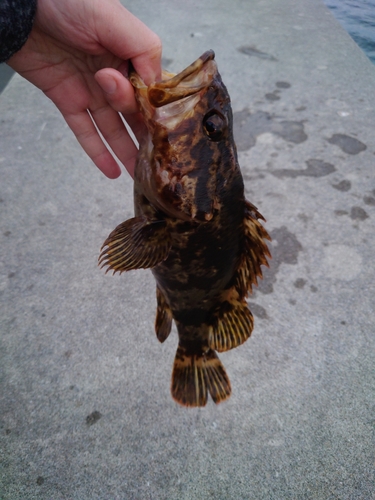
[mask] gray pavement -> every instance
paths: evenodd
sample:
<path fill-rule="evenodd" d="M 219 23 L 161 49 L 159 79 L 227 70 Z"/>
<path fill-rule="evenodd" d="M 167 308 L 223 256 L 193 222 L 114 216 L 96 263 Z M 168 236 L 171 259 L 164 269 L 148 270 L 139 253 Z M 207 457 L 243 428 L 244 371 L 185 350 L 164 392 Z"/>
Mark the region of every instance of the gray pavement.
<path fill-rule="evenodd" d="M 250 300 L 256 321 L 252 338 L 244 345 L 221 356 L 234 388 L 229 402 L 200 409 L 184 409 L 172 401 L 169 391 L 171 368 L 177 343 L 176 332 L 161 346 L 154 335 L 155 287 L 150 271 L 139 271 L 113 277 L 98 270 L 96 263 L 100 245 L 114 226 L 132 215 L 132 181 L 126 174 L 116 181 L 108 180 L 90 163 L 56 109 L 40 92 L 16 76 L 0 97 L 0 204 L 1 454 L 0 499 L 171 499 L 374 499 L 374 393 L 375 95 L 375 68 L 318 0 L 191 1 L 187 2 L 131 0 L 126 5 L 162 37 L 166 69 L 177 72 L 210 48 L 215 50 L 220 71 L 232 97 L 237 141 L 248 199 L 261 209 L 272 237 L 273 262 L 262 283 Z"/>

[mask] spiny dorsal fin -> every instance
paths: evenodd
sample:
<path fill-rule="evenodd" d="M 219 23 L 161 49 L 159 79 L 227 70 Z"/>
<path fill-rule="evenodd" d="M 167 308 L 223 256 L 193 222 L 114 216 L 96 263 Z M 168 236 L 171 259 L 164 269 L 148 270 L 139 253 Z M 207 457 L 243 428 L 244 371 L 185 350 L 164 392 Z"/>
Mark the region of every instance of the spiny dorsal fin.
<path fill-rule="evenodd" d="M 164 295 L 161 291 L 157 285 L 156 289 L 157 305 L 157 309 L 155 323 L 155 330 L 158 340 L 162 343 L 166 340 L 170 333 L 172 324 L 172 312 L 170 308 L 165 299 Z"/>
<path fill-rule="evenodd" d="M 272 258 L 265 240 L 272 241 L 269 235 L 258 219 L 264 220 L 263 216 L 259 213 L 256 207 L 249 202 L 245 200 L 245 209 L 244 228 L 245 236 L 244 249 L 241 261 L 235 277 L 235 285 L 241 298 L 247 296 L 248 292 L 252 290 L 252 285 L 257 283 L 257 278 L 262 276 L 261 264 L 268 267 L 268 262 L 267 257 Z"/>
<path fill-rule="evenodd" d="M 167 258 L 171 245 L 169 235 L 166 229 L 166 222 L 163 220 L 149 220 L 143 217 L 135 217 L 124 222 L 116 227 L 105 241 L 102 247 L 102 251 L 99 257 L 99 264 L 101 268 L 108 266 L 106 273 L 110 270 L 121 273 L 130 270 L 144 268 L 152 268 Z"/>
<path fill-rule="evenodd" d="M 195 407 L 205 406 L 207 402 L 208 391 L 216 405 L 230 397 L 231 392 L 231 388 L 229 379 L 222 364 L 214 351 L 210 349 L 203 353 L 190 353 L 183 347 L 179 345 L 177 350 L 173 368 L 172 376 L 171 391 L 173 398 L 180 404 L 184 406 Z"/>
<path fill-rule="evenodd" d="M 209 338 L 209 344 L 211 348 L 221 352 L 235 348 L 245 342 L 251 335 L 253 328 L 253 316 L 248 307 L 246 301 L 240 301 L 232 298 L 230 301 L 223 301 L 217 314 L 217 321 L 213 326 Z"/>

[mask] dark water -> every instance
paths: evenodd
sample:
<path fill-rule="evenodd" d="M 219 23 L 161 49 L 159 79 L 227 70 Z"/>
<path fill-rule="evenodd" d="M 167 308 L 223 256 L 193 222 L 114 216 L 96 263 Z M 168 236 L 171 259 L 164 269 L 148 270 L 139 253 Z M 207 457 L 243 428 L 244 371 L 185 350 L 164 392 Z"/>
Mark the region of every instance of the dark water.
<path fill-rule="evenodd" d="M 334 15 L 356 42 L 375 65 L 375 0 L 324 0 L 324 2 L 330 9 Z"/>

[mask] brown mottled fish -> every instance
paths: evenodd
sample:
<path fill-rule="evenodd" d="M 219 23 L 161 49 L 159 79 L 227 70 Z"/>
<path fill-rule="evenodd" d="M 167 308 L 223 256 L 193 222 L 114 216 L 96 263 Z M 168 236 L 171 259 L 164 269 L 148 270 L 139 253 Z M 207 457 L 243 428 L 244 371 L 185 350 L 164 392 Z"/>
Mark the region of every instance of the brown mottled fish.
<path fill-rule="evenodd" d="M 245 299 L 262 274 L 261 265 L 267 265 L 268 248 L 264 240 L 271 239 L 259 220 L 263 218 L 256 208 L 245 199 L 243 181 L 238 162 L 232 130 L 233 126 L 230 99 L 214 60 L 214 52 L 209 50 L 177 76 L 163 71 L 163 80 L 147 87 L 139 76 L 133 72 L 130 78 L 149 132 L 140 145 L 134 180 L 135 217 L 120 224 L 109 236 L 104 243 L 99 263 L 117 273 L 142 268 L 151 268 L 156 281 L 157 312 L 155 324 L 156 336 L 163 343 L 170 333 L 173 319 L 177 325 L 179 341 L 173 368 L 171 390 L 173 398 L 184 406 L 205 406 L 209 392 L 215 404 L 225 400 L 231 395 L 230 381 L 223 366 L 216 353 L 237 347 L 248 339 L 253 329 L 253 318 Z"/>

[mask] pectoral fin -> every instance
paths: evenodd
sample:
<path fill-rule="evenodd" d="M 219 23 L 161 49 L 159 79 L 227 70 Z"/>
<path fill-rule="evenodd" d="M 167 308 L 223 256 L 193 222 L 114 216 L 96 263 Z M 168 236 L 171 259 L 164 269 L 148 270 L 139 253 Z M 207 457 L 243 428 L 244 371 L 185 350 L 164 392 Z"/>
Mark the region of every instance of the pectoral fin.
<path fill-rule="evenodd" d="M 211 348 L 219 352 L 230 350 L 244 343 L 250 336 L 253 329 L 253 317 L 245 301 L 241 302 L 237 299 L 228 301 L 224 301 L 217 312 L 217 319 L 211 330 L 209 338 L 209 344 Z"/>
<path fill-rule="evenodd" d="M 118 226 L 108 237 L 103 244 L 99 258 L 99 264 L 101 268 L 108 266 L 106 271 L 111 270 L 122 273 L 122 272 L 142 268 L 152 268 L 167 258 L 171 244 L 164 220 L 149 220 L 144 217 L 135 217 L 124 222 Z"/>
<path fill-rule="evenodd" d="M 172 312 L 169 306 L 166 301 L 164 296 L 159 287 L 156 288 L 157 304 L 157 309 L 155 323 L 155 330 L 158 340 L 163 343 L 166 340 L 170 333 L 172 324 Z"/>

